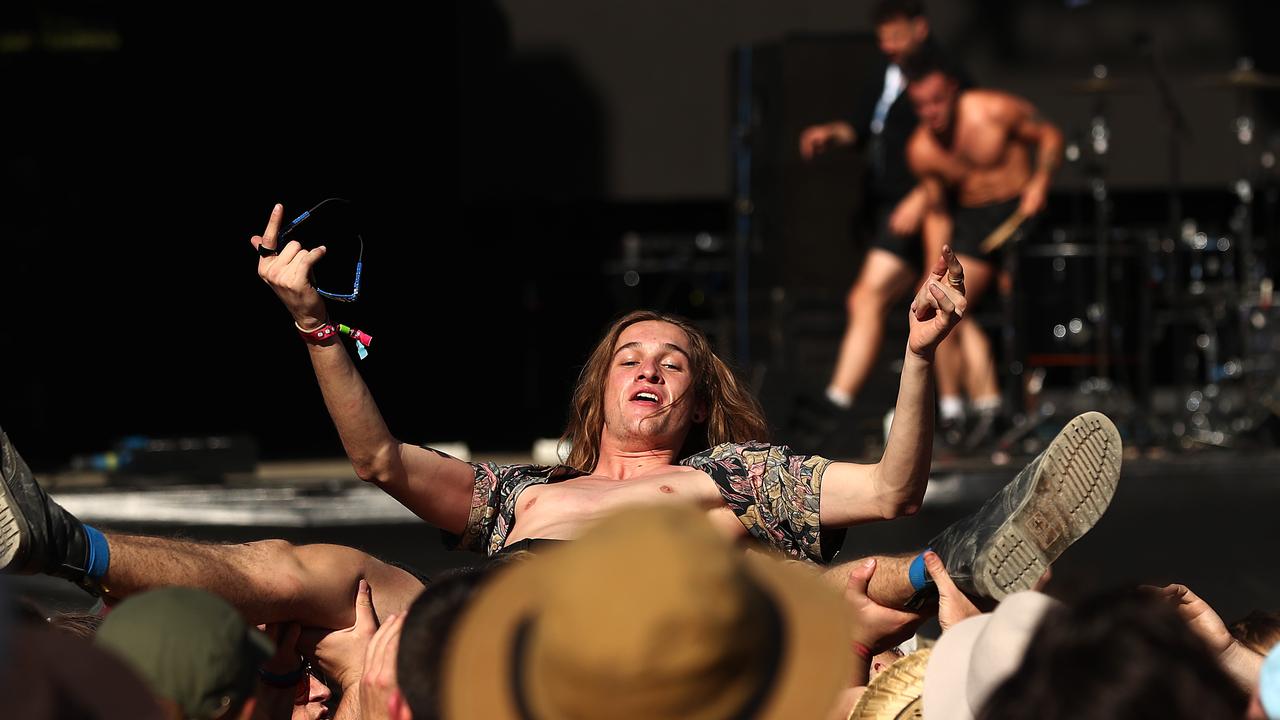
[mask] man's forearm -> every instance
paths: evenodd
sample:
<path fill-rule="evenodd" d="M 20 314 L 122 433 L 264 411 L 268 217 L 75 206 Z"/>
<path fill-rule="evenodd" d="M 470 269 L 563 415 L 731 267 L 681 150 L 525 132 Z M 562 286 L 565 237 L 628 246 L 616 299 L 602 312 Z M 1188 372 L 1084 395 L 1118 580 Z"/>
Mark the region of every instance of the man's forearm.
<path fill-rule="evenodd" d="M 370 392 L 344 347 L 336 339 L 324 344 L 309 344 L 310 356 L 326 407 L 338 431 L 346 453 L 357 473 L 363 480 L 377 480 L 379 475 L 394 471 L 400 467 L 398 452 L 399 443 L 390 433 Z"/>
<path fill-rule="evenodd" d="M 1037 164 L 1036 175 L 1047 185 L 1052 175 L 1058 168 L 1062 162 L 1063 140 L 1062 134 L 1055 129 L 1045 133 L 1038 145 L 1037 154 Z"/>
<path fill-rule="evenodd" d="M 933 362 L 908 350 L 904 360 L 894 417 L 884 453 L 875 470 L 874 479 L 886 518 L 915 512 L 922 501 L 931 463 L 934 417 Z"/>

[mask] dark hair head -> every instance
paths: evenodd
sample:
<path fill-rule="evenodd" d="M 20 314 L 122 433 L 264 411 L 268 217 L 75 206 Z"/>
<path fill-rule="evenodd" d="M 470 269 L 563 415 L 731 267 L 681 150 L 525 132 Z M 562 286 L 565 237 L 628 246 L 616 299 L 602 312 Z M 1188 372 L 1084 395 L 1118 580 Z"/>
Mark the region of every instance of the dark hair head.
<path fill-rule="evenodd" d="M 1096 596 L 1074 607 L 1057 609 L 1047 614 L 1030 642 L 1021 667 L 992 694 L 978 717 L 984 719 L 1060 720 L 1085 717 L 1103 720 L 1126 718 L 1240 718 L 1248 702 L 1243 692 L 1225 673 L 1203 643 L 1167 603 L 1148 594 L 1127 590 Z"/>
<path fill-rule="evenodd" d="M 440 686 L 445 651 L 450 632 L 471 599 L 496 570 L 513 561 L 520 561 L 527 553 L 496 555 L 483 565 L 460 568 L 442 573 L 412 603 L 405 616 L 396 662 L 398 684 L 415 720 L 436 720 L 441 717 Z"/>
<path fill-rule="evenodd" d="M 591 354 L 581 372 L 572 397 L 569 420 L 563 437 L 571 446 L 566 465 L 585 472 L 592 472 L 598 462 L 602 431 L 605 425 L 604 392 L 610 364 L 615 352 L 618 339 L 626 328 L 640 322 L 656 321 L 671 324 L 682 330 L 688 337 L 691 371 L 694 379 L 692 400 L 706 404 L 707 414 L 706 422 L 694 424 L 679 455 L 685 457 L 722 443 L 767 440 L 768 430 L 762 410 L 746 385 L 739 380 L 731 368 L 715 354 L 706 335 L 689 321 L 676 316 L 641 310 L 629 313 L 612 324 Z"/>
<path fill-rule="evenodd" d="M 44 627 L 49 621 L 47 612 L 34 600 L 25 596 L 19 596 L 11 601 L 12 614 L 19 624 L 38 627 Z"/>
<path fill-rule="evenodd" d="M 912 20 L 924 16 L 924 6 L 922 0 L 879 0 L 873 8 L 872 15 L 872 21 L 877 26 L 890 21 L 900 19 Z"/>
<path fill-rule="evenodd" d="M 1229 630 L 1232 636 L 1242 644 L 1259 653 L 1265 655 L 1280 642 L 1280 612 L 1272 611 L 1254 610 L 1246 616 L 1230 625 Z"/>
<path fill-rule="evenodd" d="M 908 82 L 914 82 L 934 73 L 940 73 L 952 80 L 958 80 L 958 75 L 956 71 L 937 48 L 931 44 L 927 43 L 903 60 L 901 67 L 902 73 Z"/>

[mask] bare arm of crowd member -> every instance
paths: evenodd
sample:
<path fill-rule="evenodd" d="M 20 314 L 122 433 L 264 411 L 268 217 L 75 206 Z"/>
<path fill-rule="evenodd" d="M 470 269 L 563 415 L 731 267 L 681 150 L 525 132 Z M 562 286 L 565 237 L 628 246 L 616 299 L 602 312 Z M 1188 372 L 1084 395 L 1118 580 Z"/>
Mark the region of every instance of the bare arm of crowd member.
<path fill-rule="evenodd" d="M 475 471 L 465 463 L 416 446 L 401 443 L 389 431 L 367 387 L 337 336 L 319 344 L 309 344 L 312 362 L 328 410 L 358 477 L 377 485 L 426 521 L 451 532 L 462 532 L 469 514 Z M 309 282 L 311 266 L 323 259 L 324 247 L 305 250 L 294 240 L 279 248 L 278 235 L 284 209 L 276 204 L 263 235 L 251 237 L 251 243 L 260 254 L 258 273 L 285 305 L 300 328 L 316 328 L 328 320 L 324 302 Z"/>
<path fill-rule="evenodd" d="M 475 474 L 469 464 L 424 448 L 401 442 L 390 433 L 368 389 L 345 348 L 335 341 L 330 345 L 310 345 L 311 359 L 324 400 L 356 473 L 360 478 L 379 487 L 427 522 L 450 532 L 459 533 L 464 529 L 470 512 Z"/>
<path fill-rule="evenodd" d="M 824 474 L 820 512 L 821 524 L 838 527 L 914 514 L 922 502 L 931 463 L 934 412 L 933 359 L 936 348 L 963 316 L 966 309 L 962 266 L 950 249 L 945 248 L 922 287 L 918 291 L 908 316 L 910 329 L 893 423 L 882 459 L 876 464 L 833 463 Z"/>

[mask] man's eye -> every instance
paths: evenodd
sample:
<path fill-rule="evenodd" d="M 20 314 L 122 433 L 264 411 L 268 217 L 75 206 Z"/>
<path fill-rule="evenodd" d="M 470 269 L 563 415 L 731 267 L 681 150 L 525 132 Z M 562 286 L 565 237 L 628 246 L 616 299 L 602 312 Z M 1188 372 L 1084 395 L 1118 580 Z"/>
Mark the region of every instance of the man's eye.
<path fill-rule="evenodd" d="M 629 366 L 636 365 L 639 363 L 634 360 L 625 360 L 620 363 L 623 366 Z"/>
<path fill-rule="evenodd" d="M 673 370 L 678 370 L 681 368 L 677 364 L 671 363 L 664 363 L 663 367 Z"/>

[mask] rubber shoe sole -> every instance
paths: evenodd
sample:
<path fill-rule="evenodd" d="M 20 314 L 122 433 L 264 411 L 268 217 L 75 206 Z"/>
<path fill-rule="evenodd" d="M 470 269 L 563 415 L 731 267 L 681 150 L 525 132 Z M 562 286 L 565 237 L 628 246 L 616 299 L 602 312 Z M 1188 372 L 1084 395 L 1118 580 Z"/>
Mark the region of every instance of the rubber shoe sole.
<path fill-rule="evenodd" d="M 1119 432 L 1109 418 L 1097 412 L 1088 412 L 1074 418 L 1054 439 L 1045 452 L 1027 495 L 978 554 L 974 568 L 974 584 L 982 594 L 1000 601 L 1009 594 L 1030 588 L 1062 553 L 1096 524 L 1106 510 L 1115 492 L 1120 474 L 1122 446 Z"/>
<path fill-rule="evenodd" d="M 27 556 L 27 546 L 30 542 L 30 533 L 26 519 L 17 507 L 9 486 L 10 479 L 19 472 L 17 464 L 20 460 L 6 453 L 0 460 L 0 473 L 4 474 L 0 481 L 0 571 L 18 571 Z"/>

